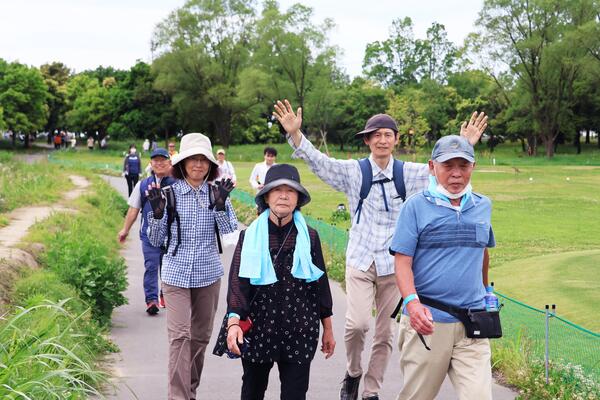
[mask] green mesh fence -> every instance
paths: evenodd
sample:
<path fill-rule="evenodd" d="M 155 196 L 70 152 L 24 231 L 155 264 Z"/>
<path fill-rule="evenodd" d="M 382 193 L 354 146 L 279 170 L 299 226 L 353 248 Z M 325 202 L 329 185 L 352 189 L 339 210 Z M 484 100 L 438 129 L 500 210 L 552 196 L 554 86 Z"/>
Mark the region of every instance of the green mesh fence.
<path fill-rule="evenodd" d="M 592 376 L 600 382 L 600 334 L 592 332 L 558 316 L 552 316 L 549 320 L 549 360 L 563 364 L 571 364 L 581 366 L 585 373 Z M 538 309 L 495 291 L 503 304 L 501 313 L 503 334 L 507 338 L 513 338 L 519 335 L 523 335 L 528 338 L 531 346 L 531 356 L 541 360 L 545 359 L 545 324 L 546 314 L 545 310 Z"/>
<path fill-rule="evenodd" d="M 339 254 L 345 255 L 346 247 L 348 240 L 348 232 L 344 230 L 318 219 L 305 215 L 306 223 L 319 232 L 321 243 L 332 251 Z M 254 207 L 255 203 L 254 196 L 242 190 L 235 190 L 231 192 L 231 197 L 247 205 Z"/>

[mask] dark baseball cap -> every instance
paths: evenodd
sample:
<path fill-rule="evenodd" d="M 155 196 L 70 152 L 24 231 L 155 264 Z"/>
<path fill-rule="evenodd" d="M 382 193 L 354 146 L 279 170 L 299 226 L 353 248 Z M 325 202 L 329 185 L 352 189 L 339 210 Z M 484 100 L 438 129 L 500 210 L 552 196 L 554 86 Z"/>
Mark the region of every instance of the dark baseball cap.
<path fill-rule="evenodd" d="M 463 137 L 455 135 L 449 135 L 441 138 L 437 141 L 433 149 L 431 157 L 432 160 L 438 162 L 443 162 L 455 158 L 463 158 L 470 162 L 475 162 L 475 158 L 473 146 L 469 143 L 467 139 Z"/>
<path fill-rule="evenodd" d="M 366 134 L 374 132 L 379 129 L 383 128 L 387 128 L 392 130 L 397 134 L 398 130 L 396 122 L 390 115 L 384 114 L 376 114 L 368 119 L 363 130 L 355 134 L 355 137 L 359 137 Z"/>
<path fill-rule="evenodd" d="M 158 156 L 165 157 L 166 159 L 170 159 L 170 156 L 167 150 L 163 148 L 156 148 L 156 149 L 152 151 L 150 157 L 151 159 Z"/>

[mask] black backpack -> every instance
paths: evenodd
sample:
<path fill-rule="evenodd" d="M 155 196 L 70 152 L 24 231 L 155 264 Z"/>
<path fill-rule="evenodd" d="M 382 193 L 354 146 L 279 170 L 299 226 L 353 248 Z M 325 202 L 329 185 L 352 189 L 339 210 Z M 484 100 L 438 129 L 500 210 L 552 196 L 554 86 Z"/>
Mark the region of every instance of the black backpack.
<path fill-rule="evenodd" d="M 368 158 L 363 158 L 358 161 L 362 177 L 361 189 L 359 194 L 360 198 L 355 213 L 357 217 L 357 225 L 360 221 L 360 218 L 363 202 L 370 192 L 372 185 L 378 183 L 382 185 L 391 180 L 387 178 L 375 181 L 371 180 L 373 176 L 371 164 Z M 405 202 L 406 194 L 403 172 L 403 161 L 394 159 L 393 168 L 393 181 L 397 192 L 400 198 Z M 387 210 L 388 209 L 387 200 L 384 196 L 384 202 Z"/>

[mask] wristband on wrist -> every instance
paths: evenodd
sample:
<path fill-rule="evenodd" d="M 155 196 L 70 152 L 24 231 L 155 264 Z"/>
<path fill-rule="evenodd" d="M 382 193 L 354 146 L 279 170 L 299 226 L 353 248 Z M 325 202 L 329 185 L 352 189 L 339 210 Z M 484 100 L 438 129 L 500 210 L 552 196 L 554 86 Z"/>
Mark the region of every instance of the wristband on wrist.
<path fill-rule="evenodd" d="M 231 312 L 227 314 L 227 317 L 230 318 L 236 318 L 240 319 L 240 315 L 236 313 L 232 312 Z"/>
<path fill-rule="evenodd" d="M 419 300 L 419 298 L 417 294 L 415 293 L 409 295 L 404 298 L 403 305 L 406 307 L 407 304 L 414 300 Z"/>
<path fill-rule="evenodd" d="M 236 323 L 231 323 L 233 324 L 229 324 L 227 327 L 226 331 L 228 332 L 228 331 L 231 327 L 236 326 L 240 327 L 240 325 Z"/>

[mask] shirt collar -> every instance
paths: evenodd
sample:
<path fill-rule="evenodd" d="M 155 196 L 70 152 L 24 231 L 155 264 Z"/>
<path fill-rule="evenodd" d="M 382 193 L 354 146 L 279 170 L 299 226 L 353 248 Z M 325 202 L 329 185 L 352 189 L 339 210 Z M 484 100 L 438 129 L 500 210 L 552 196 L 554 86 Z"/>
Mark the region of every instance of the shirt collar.
<path fill-rule="evenodd" d="M 380 173 L 387 178 L 391 180 L 393 179 L 393 158 L 390 154 L 390 157 L 387 166 L 383 169 L 380 168 L 375 162 L 373 158 L 373 157 L 372 153 L 369 157 L 369 160 L 371 164 L 373 175 L 373 177 L 376 177 Z"/>

